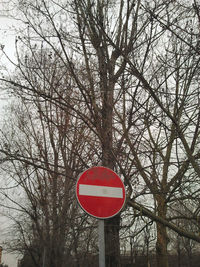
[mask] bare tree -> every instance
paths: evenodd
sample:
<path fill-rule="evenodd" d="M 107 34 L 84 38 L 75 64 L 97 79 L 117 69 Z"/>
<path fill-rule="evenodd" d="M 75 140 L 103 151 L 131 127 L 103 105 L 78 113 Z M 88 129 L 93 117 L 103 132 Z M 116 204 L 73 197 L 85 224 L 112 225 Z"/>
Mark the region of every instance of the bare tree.
<path fill-rule="evenodd" d="M 35 1 L 20 5 L 24 14 L 24 19 L 27 26 L 27 34 L 25 38 L 20 37 L 17 41 L 22 41 L 29 49 L 30 53 L 34 58 L 34 47 L 37 46 L 37 40 L 33 38 L 35 34 L 40 38 L 41 42 L 54 53 L 59 57 L 63 65 L 69 72 L 72 78 L 72 82 L 77 88 L 82 101 L 84 100 L 84 106 L 83 110 L 77 106 L 69 105 L 92 131 L 96 135 L 101 153 L 101 164 L 112 169 L 116 167 L 116 160 L 113 155 L 114 145 L 114 135 L 117 137 L 113 127 L 114 121 L 114 107 L 122 92 L 117 83 L 119 78 L 125 70 L 125 60 L 119 59 L 119 52 L 114 48 L 112 49 L 104 35 L 104 31 L 114 38 L 115 42 L 123 48 L 127 55 L 130 53 L 134 39 L 132 34 L 135 30 L 139 7 L 139 1 L 135 8 L 135 3 L 125 4 L 122 1 L 119 5 L 111 2 L 106 3 L 102 1 L 93 2 L 89 1 L 73 1 L 66 3 L 54 2 L 51 10 L 51 1 Z M 106 249 L 107 255 L 106 260 L 108 266 L 120 266 L 119 233 L 120 219 L 118 215 L 114 218 L 106 221 Z M 24 70 L 20 60 L 18 67 L 23 74 L 26 81 L 22 87 L 31 93 L 34 90 L 38 95 L 49 99 L 62 106 L 66 105 L 65 99 L 55 97 L 53 100 L 51 94 L 43 89 L 42 91 L 33 88 L 29 78 Z M 69 28 L 66 26 L 58 17 L 68 15 Z M 45 33 L 42 28 L 41 19 L 45 21 Z M 20 83 L 17 79 L 13 84 L 17 88 Z M 114 9 L 114 21 L 112 20 L 113 16 L 110 11 Z M 129 22 L 132 15 L 136 18 Z M 44 80 L 48 83 L 46 76 Z M 103 26 L 102 30 L 98 25 Z M 56 88 L 54 88 L 57 95 Z"/>
<path fill-rule="evenodd" d="M 67 100 L 73 96 L 73 102 L 66 101 L 65 94 L 61 94 L 57 89 L 57 85 L 53 84 L 50 91 L 51 80 L 41 67 L 41 61 L 37 60 L 38 67 L 43 71 L 37 80 L 45 82 L 45 86 L 35 87 L 27 72 L 27 68 L 20 59 L 17 66 L 24 78 L 23 83 L 18 79 L 0 79 L 8 82 L 15 92 L 20 91 L 30 95 L 34 95 L 63 109 L 67 108 L 73 116 L 84 123 L 92 136 L 93 144 L 93 157 L 99 161 L 105 166 L 118 171 L 124 178 L 128 191 L 127 204 L 142 214 L 156 221 L 157 229 L 157 258 L 158 266 L 168 267 L 167 248 L 168 243 L 167 226 L 179 234 L 200 242 L 199 236 L 178 227 L 173 220 L 169 221 L 168 211 L 173 203 L 179 200 L 184 196 L 186 198 L 197 195 L 199 188 L 189 192 L 186 188 L 188 183 L 194 183 L 190 172 L 191 168 L 195 173 L 195 182 L 198 183 L 200 175 L 199 168 L 199 152 L 197 148 L 199 143 L 199 90 L 198 83 L 199 61 L 198 43 L 199 33 L 199 7 L 196 1 L 189 3 L 185 1 L 122 1 L 115 3 L 111 1 L 43 1 L 27 1 L 20 6 L 24 15 L 26 34 L 21 34 L 16 41 L 26 46 L 28 51 L 25 57 L 27 61 L 35 57 L 35 52 L 40 44 L 50 51 L 49 56 L 56 55 L 60 61 L 60 67 L 66 70 L 67 81 L 74 89 L 74 94 L 68 96 Z M 118 216 L 106 222 L 106 238 L 107 266 L 120 266 L 119 235 L 120 217 Z M 147 194 L 149 198 L 140 197 Z"/>
<path fill-rule="evenodd" d="M 148 46 L 146 61 L 142 60 L 145 57 L 139 56 L 140 57 L 127 58 L 121 50 L 121 55 L 126 59 L 130 68 L 130 73 L 138 79 L 138 87 L 147 92 L 143 94 L 143 102 L 136 97 L 135 102 L 137 101 L 142 108 L 138 109 L 133 104 L 130 112 L 131 118 L 134 122 L 131 127 L 125 122 L 125 117 L 118 113 L 119 118 L 123 126 L 126 140 L 129 145 L 134 158 L 134 163 L 137 168 L 147 187 L 153 196 L 156 204 L 155 208 L 156 214 L 160 218 L 165 219 L 161 224 L 158 220 L 157 227 L 157 258 L 158 266 L 168 266 L 167 259 L 167 246 L 168 240 L 165 221 L 167 217 L 168 204 L 178 199 L 181 188 L 181 184 L 187 181 L 193 182 L 188 170 L 191 165 L 197 175 L 196 179 L 199 180 L 199 154 L 197 149 L 199 142 L 198 134 L 199 132 L 199 89 L 197 81 L 199 66 L 199 56 L 196 47 L 199 30 L 193 25 L 198 22 L 198 16 L 189 22 L 185 17 L 186 12 L 188 12 L 188 17 L 192 19 L 192 14 L 196 13 L 198 9 L 196 3 L 187 5 L 183 0 L 183 4 L 177 3 L 167 3 L 159 5 L 156 0 L 154 3 L 141 6 L 149 14 L 151 23 L 151 31 L 147 34 L 145 46 Z M 133 127 L 137 127 L 142 133 L 141 141 L 138 150 L 137 140 Z M 129 204 L 133 207 L 139 209 L 133 199 Z M 186 189 L 183 192 L 185 198 L 190 198 L 191 194 L 187 194 Z M 157 37 L 161 35 L 165 42 L 164 46 L 158 38 Z M 191 193 L 194 194 L 199 193 L 199 186 Z M 180 23 L 184 23 L 185 29 L 181 28 Z M 117 49 L 114 43 L 110 39 L 110 43 Z M 137 48 L 133 49 L 135 55 Z M 178 16 L 180 21 L 176 21 Z M 167 16 L 171 14 L 172 17 Z"/>
<path fill-rule="evenodd" d="M 26 214 L 27 220 L 25 224 L 19 219 L 15 219 L 23 239 L 24 248 L 30 253 L 32 247 L 37 251 L 31 254 L 37 266 L 41 266 L 43 261 L 50 266 L 62 266 L 66 261 L 65 254 L 68 253 L 72 259 L 73 250 L 77 258 L 81 255 L 76 253 L 81 245 L 82 239 L 88 235 L 88 246 L 84 248 L 88 252 L 90 248 L 90 242 L 93 234 L 86 230 L 91 228 L 92 233 L 95 228 L 92 221 L 89 223 L 86 215 L 82 216 L 77 208 L 74 190 L 77 176 L 87 165 L 91 161 L 95 163 L 95 158 L 92 157 L 93 150 L 89 150 L 93 146 L 92 136 L 89 131 L 77 117 L 73 115 L 73 111 L 66 107 L 58 106 L 52 101 L 47 100 L 32 91 L 31 94 L 25 91 L 17 92 L 18 98 L 17 105 L 13 105 L 11 109 L 11 119 L 5 126 L 6 131 L 2 131 L 2 138 L 1 151 L 5 156 L 5 161 L 2 167 L 10 177 L 14 179 L 15 183 L 24 196 L 25 204 L 21 203 L 20 199 L 16 200 L 11 196 L 3 191 L 2 193 L 15 208 Z M 73 101 L 72 96 L 69 100 L 68 95 L 76 96 L 68 85 L 62 86 L 63 72 L 60 71 L 56 64 L 57 58 L 53 63 L 49 58 L 48 52 L 43 50 L 44 54 L 35 55 L 35 62 L 31 59 L 30 63 L 27 58 L 21 67 L 22 72 L 26 67 L 26 74 L 32 86 L 40 91 L 44 88 L 54 98 L 52 88 L 56 83 L 56 88 L 60 95 L 60 98 L 65 97 L 66 104 L 68 98 L 71 106 Z M 45 76 L 51 78 L 49 83 L 45 85 L 45 80 L 37 80 L 42 71 Z M 40 60 L 47 63 L 38 69 L 36 63 Z M 29 220 L 30 227 L 26 228 Z M 76 229 L 76 237 L 74 234 L 74 229 Z M 79 101 L 79 108 L 82 108 Z"/>

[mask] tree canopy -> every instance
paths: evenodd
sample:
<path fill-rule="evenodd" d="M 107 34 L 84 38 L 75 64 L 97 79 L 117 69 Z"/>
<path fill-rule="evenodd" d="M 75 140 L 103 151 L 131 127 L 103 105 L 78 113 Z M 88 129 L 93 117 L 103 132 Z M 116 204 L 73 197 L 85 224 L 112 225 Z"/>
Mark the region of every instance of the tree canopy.
<path fill-rule="evenodd" d="M 81 262 L 86 254 L 94 251 L 95 222 L 78 210 L 74 194 L 74 188 L 78 175 L 89 166 L 101 165 L 114 169 L 122 178 L 126 186 L 127 198 L 125 210 L 119 215 L 106 221 L 106 266 L 120 266 L 120 232 L 126 241 L 135 235 L 134 226 L 138 218 L 145 218 L 137 230 L 139 232 L 154 221 L 156 240 L 157 267 L 168 267 L 167 250 L 169 246 L 169 229 L 186 238 L 199 242 L 199 183 L 200 176 L 199 157 L 199 126 L 200 122 L 199 101 L 199 64 L 200 60 L 199 45 L 200 7 L 196 0 L 190 2 L 182 0 L 172 1 L 152 1 L 134 0 L 109 1 L 76 0 L 64 1 L 36 0 L 34 1 L 18 1 L 18 7 L 23 24 L 23 28 L 16 38 L 16 49 L 17 61 L 14 74 L 0 78 L 2 88 L 6 88 L 17 99 L 10 110 L 10 116 L 1 132 L 1 144 L 2 170 L 22 191 L 27 203 L 21 203 L 2 190 L 2 195 L 15 205 L 26 216 L 29 223 L 23 226 L 22 221 L 18 222 L 25 245 L 30 248 L 36 236 L 40 246 L 38 256 L 39 262 L 48 250 L 50 263 L 54 266 L 62 266 L 66 255 L 74 256 Z M 185 223 L 189 220 L 194 227 L 190 229 L 181 226 L 180 220 Z M 87 240 L 85 250 L 81 244 L 82 240 Z M 129 234 L 125 234 L 122 229 L 128 229 Z M 69 240 L 74 240 L 70 246 Z"/>

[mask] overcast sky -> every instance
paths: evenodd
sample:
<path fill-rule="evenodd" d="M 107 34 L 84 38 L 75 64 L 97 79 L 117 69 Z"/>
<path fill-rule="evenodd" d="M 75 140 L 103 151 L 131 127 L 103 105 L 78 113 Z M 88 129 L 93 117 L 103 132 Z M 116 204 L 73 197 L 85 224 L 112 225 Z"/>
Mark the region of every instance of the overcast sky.
<path fill-rule="evenodd" d="M 15 51 L 14 46 L 15 48 L 15 36 L 14 25 L 16 25 L 16 21 L 10 17 L 9 16 L 9 2 L 11 1 L 5 0 L 0 0 L 0 47 L 4 46 L 4 51 L 13 59 L 14 59 Z M 6 264 L 10 267 L 16 267 L 17 265 L 17 259 L 15 255 L 8 254 L 4 251 L 3 250 L 2 258 L 2 262 Z M 0 212 L 0 233 L 1 231 L 0 240 L 0 245 L 4 246 L 3 245 L 3 241 L 7 238 L 4 234 L 1 233 L 5 233 L 5 230 L 8 226 L 8 222 L 5 217 L 4 219 L 1 214 Z M 2 64 L 3 64 L 8 68 L 12 67 L 11 66 L 9 62 L 0 50 L 0 73 L 1 73 L 5 70 L 2 68 Z M 0 115 L 2 118 L 3 111 L 3 107 L 7 102 L 7 97 L 4 92 L 0 92 Z M 6 231 L 9 230 L 8 228 Z"/>
<path fill-rule="evenodd" d="M 2 49 L 3 46 L 3 50 L 12 60 L 14 59 L 15 51 L 15 33 L 14 24 L 16 27 L 17 22 L 18 21 L 16 21 L 7 15 L 9 14 L 7 10 L 5 10 L 5 4 L 2 5 L 2 2 L 6 0 L 0 0 L 0 73 L 1 75 L 4 71 L 5 73 L 5 68 L 12 68 L 12 65 L 3 53 L 1 49 Z M 4 92 L 0 91 L 0 112 L 2 112 L 2 108 L 5 103 L 5 101 L 7 97 Z"/>

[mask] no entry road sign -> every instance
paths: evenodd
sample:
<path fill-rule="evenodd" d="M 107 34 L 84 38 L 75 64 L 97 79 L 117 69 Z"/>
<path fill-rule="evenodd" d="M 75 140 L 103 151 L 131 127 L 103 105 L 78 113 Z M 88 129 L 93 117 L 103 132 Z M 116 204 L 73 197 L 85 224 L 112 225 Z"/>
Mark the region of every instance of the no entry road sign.
<path fill-rule="evenodd" d="M 87 170 L 81 174 L 77 182 L 76 187 L 76 195 L 79 203 L 83 210 L 89 214 L 97 218 L 102 219 L 106 219 L 114 216 L 120 212 L 125 202 L 125 190 L 123 182 L 120 178 L 115 172 L 108 168 L 100 166 L 96 166 L 98 167 L 93 167 Z"/>

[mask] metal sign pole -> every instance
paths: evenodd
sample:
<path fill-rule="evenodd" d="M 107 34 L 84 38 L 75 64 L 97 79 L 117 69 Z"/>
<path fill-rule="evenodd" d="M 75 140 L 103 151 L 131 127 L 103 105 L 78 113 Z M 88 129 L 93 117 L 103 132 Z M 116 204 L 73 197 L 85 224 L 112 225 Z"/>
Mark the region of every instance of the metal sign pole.
<path fill-rule="evenodd" d="M 105 241 L 104 226 L 104 220 L 98 220 L 98 226 L 99 230 L 98 228 L 99 234 L 99 267 L 105 267 Z"/>

